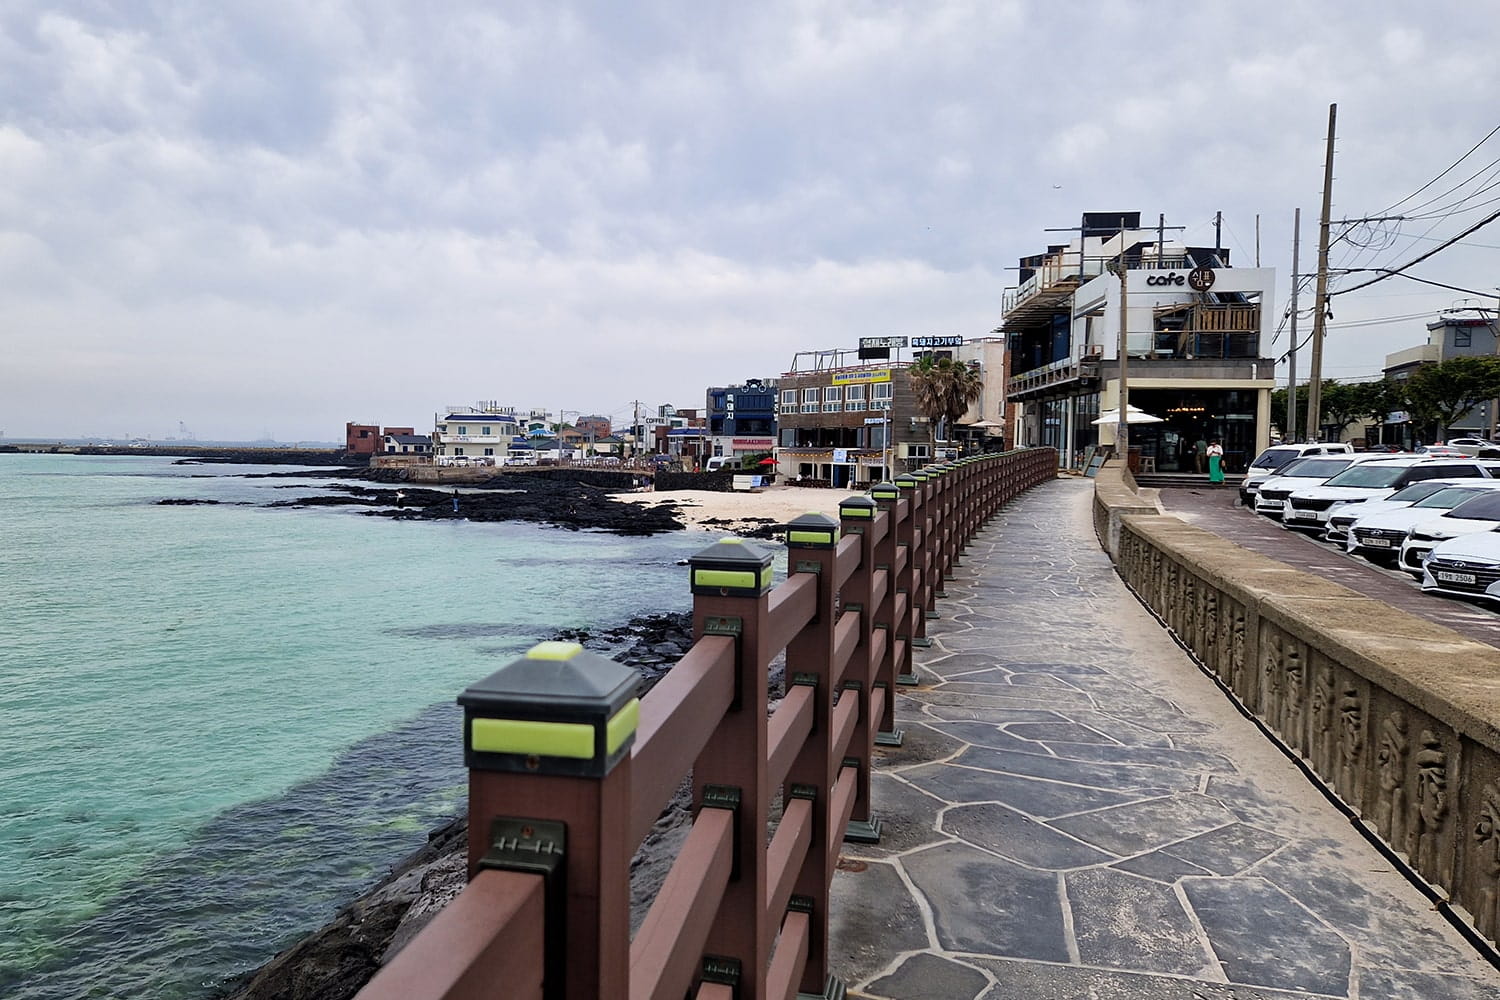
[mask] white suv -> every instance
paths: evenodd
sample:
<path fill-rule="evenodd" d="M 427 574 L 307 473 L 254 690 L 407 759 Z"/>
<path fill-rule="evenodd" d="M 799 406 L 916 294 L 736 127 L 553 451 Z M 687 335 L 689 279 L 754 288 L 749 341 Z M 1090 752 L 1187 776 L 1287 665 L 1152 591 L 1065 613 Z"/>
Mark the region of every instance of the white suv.
<path fill-rule="evenodd" d="M 1253 507 L 1258 484 L 1294 460 L 1314 455 L 1339 454 L 1353 453 L 1352 446 L 1346 443 L 1307 443 L 1273 446 L 1263 451 L 1251 464 L 1239 486 L 1240 501 L 1246 506 Z"/>
<path fill-rule="evenodd" d="M 1320 485 L 1295 491 L 1288 498 L 1282 517 L 1282 526 L 1291 529 L 1310 529 L 1322 533 L 1332 512 L 1348 505 L 1359 505 L 1366 501 L 1383 499 L 1412 483 L 1429 479 L 1492 478 L 1495 470 L 1487 464 L 1465 459 L 1431 459 L 1416 457 L 1387 456 L 1351 466 Z"/>
<path fill-rule="evenodd" d="M 1452 538 L 1467 534 L 1500 529 L 1500 492 L 1487 491 L 1467 500 L 1440 516 L 1417 524 L 1410 530 L 1400 549 L 1400 568 L 1421 579 L 1423 571 L 1423 564 L 1435 545 Z"/>
<path fill-rule="evenodd" d="M 1275 475 L 1266 478 L 1258 484 L 1254 494 L 1254 510 L 1258 513 L 1277 519 L 1282 517 L 1288 499 L 1293 492 L 1320 485 L 1342 472 L 1350 466 L 1369 461 L 1388 460 L 1393 456 L 1378 453 L 1316 455 L 1299 459 L 1286 465 Z"/>

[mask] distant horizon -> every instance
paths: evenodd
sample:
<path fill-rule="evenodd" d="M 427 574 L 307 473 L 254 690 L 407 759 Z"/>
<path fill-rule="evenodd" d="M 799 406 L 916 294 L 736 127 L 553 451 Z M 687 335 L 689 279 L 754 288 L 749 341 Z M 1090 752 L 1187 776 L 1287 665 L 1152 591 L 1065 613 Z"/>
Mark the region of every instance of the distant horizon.
<path fill-rule="evenodd" d="M 220 447 L 264 447 L 268 446 L 309 449 L 336 449 L 345 447 L 345 442 L 304 439 L 289 441 L 272 438 L 245 439 L 239 440 L 222 439 L 125 437 L 97 435 L 89 436 L 64 436 L 30 435 L 10 436 L 0 431 L 0 447 L 8 445 L 88 445 L 118 447 L 128 447 L 138 442 L 145 446 Z"/>

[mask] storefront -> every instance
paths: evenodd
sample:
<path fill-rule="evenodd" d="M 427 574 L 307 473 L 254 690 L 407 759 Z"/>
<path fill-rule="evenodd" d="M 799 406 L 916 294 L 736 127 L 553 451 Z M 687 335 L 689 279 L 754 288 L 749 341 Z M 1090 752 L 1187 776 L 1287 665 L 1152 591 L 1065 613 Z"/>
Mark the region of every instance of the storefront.
<path fill-rule="evenodd" d="M 1259 389 L 1194 390 L 1131 388 L 1130 403 L 1146 413 L 1163 418 L 1161 423 L 1131 423 L 1130 442 L 1132 450 L 1139 448 L 1142 460 L 1150 459 L 1158 472 L 1206 472 L 1206 449 L 1215 439 L 1224 447 L 1224 467 L 1227 472 L 1243 472 L 1255 456 L 1257 447 L 1257 413 Z"/>

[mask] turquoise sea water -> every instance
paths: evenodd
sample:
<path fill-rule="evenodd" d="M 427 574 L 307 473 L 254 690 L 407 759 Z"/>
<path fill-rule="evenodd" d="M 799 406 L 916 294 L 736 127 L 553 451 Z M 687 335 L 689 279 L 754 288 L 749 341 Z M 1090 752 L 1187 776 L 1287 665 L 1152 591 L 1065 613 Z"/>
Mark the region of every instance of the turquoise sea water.
<path fill-rule="evenodd" d="M 318 925 L 462 806 L 464 775 L 454 698 L 461 689 L 561 627 L 619 624 L 638 612 L 684 610 L 690 603 L 682 558 L 703 547 L 706 536 L 682 533 L 639 540 L 523 525 L 392 521 L 342 509 L 266 509 L 263 505 L 325 484 L 323 479 L 239 478 L 267 467 L 173 465 L 168 459 L 0 455 L 0 997 L 201 997 Z M 214 506 L 156 506 L 167 497 L 217 499 Z"/>

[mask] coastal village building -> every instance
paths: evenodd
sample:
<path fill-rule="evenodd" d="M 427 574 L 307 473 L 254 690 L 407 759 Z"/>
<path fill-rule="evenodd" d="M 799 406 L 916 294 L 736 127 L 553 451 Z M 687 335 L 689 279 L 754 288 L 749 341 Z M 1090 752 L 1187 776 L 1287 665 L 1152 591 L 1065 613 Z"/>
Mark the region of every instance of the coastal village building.
<path fill-rule="evenodd" d="M 1226 469 L 1240 471 L 1270 440 L 1274 363 L 1264 356 L 1267 323 L 1274 314 L 1274 269 L 1230 267 L 1228 249 L 1187 246 L 1169 237 L 1164 223 L 1142 228 L 1140 213 L 1084 213 L 1076 238 L 1020 260 L 1019 284 L 1004 291 L 1002 327 L 1009 353 L 1008 399 L 1019 405 L 1014 432 L 1015 445 L 1057 447 L 1065 465 L 1080 466 L 1090 448 L 1115 444 L 1115 424 L 1093 422 L 1119 404 L 1119 354 L 1123 273 L 1129 405 L 1161 419 L 1159 423 L 1130 423 L 1131 462 L 1143 471 L 1196 472 L 1197 442 L 1217 439 L 1224 445 Z"/>
<path fill-rule="evenodd" d="M 355 455 L 373 456 L 386 451 L 385 439 L 392 435 L 415 435 L 415 430 L 411 427 L 390 427 L 382 429 L 379 425 L 348 422 L 346 426 L 346 437 L 345 450 L 348 454 Z"/>
<path fill-rule="evenodd" d="M 1395 380 L 1404 380 L 1421 367 L 1446 361 L 1460 356 L 1493 355 L 1500 351 L 1500 321 L 1493 317 L 1487 318 L 1476 310 L 1468 309 L 1444 313 L 1434 322 L 1427 324 L 1428 338 L 1425 344 L 1385 356 L 1384 375 Z M 1473 408 L 1447 429 L 1442 438 L 1470 436 L 1489 438 L 1496 431 L 1496 401 L 1489 400 Z M 1400 411 L 1389 414 L 1383 426 L 1377 429 L 1380 441 L 1409 448 L 1425 442 L 1415 440 L 1409 414 Z"/>
<path fill-rule="evenodd" d="M 777 473 L 783 477 L 826 481 L 839 488 L 884 480 L 932 461 L 935 447 L 951 452 L 1002 448 L 1004 427 L 1004 344 L 989 337 L 967 342 L 963 337 L 885 338 L 899 343 L 896 359 L 861 359 L 855 350 L 843 349 L 798 353 L 791 369 L 778 379 L 778 426 Z M 918 408 L 907 370 L 911 362 L 900 358 L 900 348 L 909 345 L 915 353 L 929 352 L 979 364 L 986 389 L 954 429 L 932 428 L 926 415 Z M 934 442 L 934 429 L 944 436 Z"/>
<path fill-rule="evenodd" d="M 500 406 L 497 402 L 489 401 L 472 406 L 452 406 L 434 415 L 433 454 L 438 458 L 490 458 L 498 464 L 509 456 L 512 440 L 520 431 L 520 421 L 514 408 Z"/>
<path fill-rule="evenodd" d="M 430 455 L 432 451 L 432 439 L 428 436 L 417 435 L 413 433 L 396 433 L 388 431 L 383 437 L 383 452 L 389 455 L 393 454 L 410 455 Z"/>
<path fill-rule="evenodd" d="M 747 379 L 743 384 L 709 388 L 707 392 L 708 456 L 740 457 L 771 452 L 776 444 L 777 420 L 777 384 L 775 380 Z"/>

